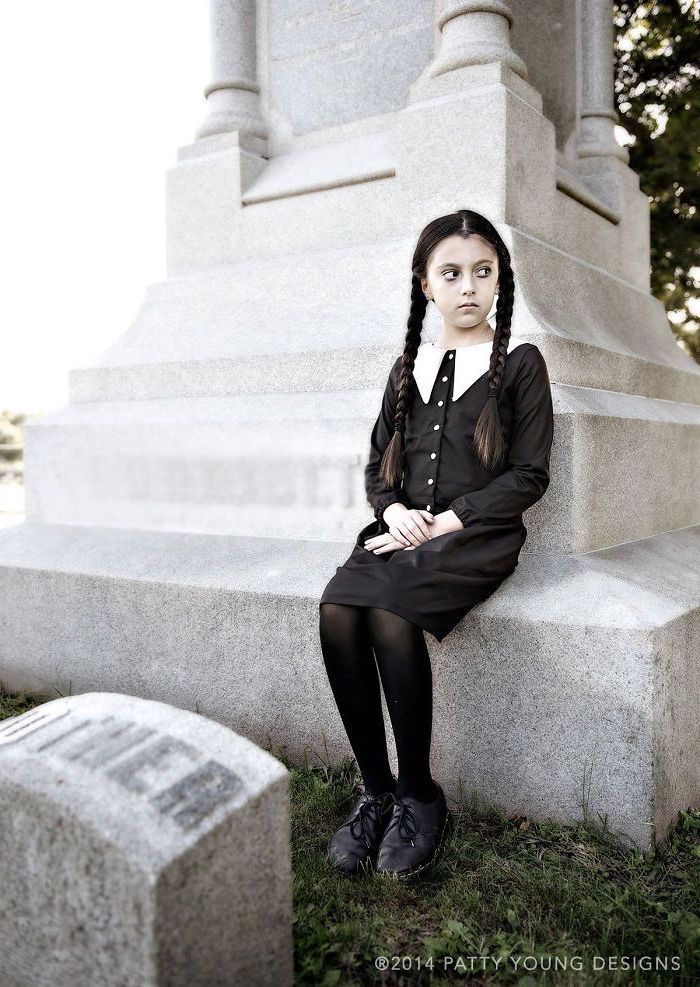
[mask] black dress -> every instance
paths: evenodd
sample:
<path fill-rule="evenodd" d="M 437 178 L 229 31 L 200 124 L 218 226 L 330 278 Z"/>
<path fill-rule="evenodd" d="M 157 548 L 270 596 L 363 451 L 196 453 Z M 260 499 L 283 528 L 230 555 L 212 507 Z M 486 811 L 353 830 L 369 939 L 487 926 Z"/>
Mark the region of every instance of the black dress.
<path fill-rule="evenodd" d="M 365 488 L 376 518 L 360 531 L 351 554 L 328 583 L 319 601 L 385 608 L 415 623 L 441 641 L 474 605 L 488 598 L 517 567 L 519 554 L 528 534 L 521 513 L 540 499 L 549 485 L 550 452 L 553 439 L 553 408 L 547 367 L 538 346 L 511 334 L 498 401 L 499 412 L 509 450 L 506 463 L 497 472 L 484 469 L 471 446 L 474 428 L 488 397 L 487 375 L 492 342 L 442 350 L 425 341 L 419 347 L 409 389 L 405 439 L 404 476 L 402 485 L 389 489 L 378 477 L 382 455 L 392 436 L 401 357 L 396 360 L 390 372 L 379 415 L 371 435 L 369 460 L 365 469 Z M 436 536 L 410 550 L 398 549 L 378 555 L 363 547 L 367 538 L 389 531 L 381 513 L 396 501 L 437 514 L 451 508 L 460 519 L 464 528 Z"/>

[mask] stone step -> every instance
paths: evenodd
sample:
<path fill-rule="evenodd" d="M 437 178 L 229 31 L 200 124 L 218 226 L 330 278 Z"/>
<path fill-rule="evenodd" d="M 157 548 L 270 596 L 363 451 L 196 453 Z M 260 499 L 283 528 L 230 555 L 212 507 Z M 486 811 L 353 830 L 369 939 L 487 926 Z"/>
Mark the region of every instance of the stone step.
<path fill-rule="evenodd" d="M 202 396 L 77 402 L 29 420 L 29 429 L 68 425 L 100 424 L 104 425 L 158 423 L 187 425 L 225 423 L 240 425 L 263 423 L 317 422 L 321 424 L 332 422 L 336 429 L 347 421 L 367 418 L 379 412 L 386 374 L 382 386 L 357 389 L 334 388 L 323 391 L 302 391 L 241 392 L 215 396 Z M 336 438 L 342 442 L 342 434 L 337 432 Z"/>
<path fill-rule="evenodd" d="M 455 796 L 475 789 L 512 811 L 568 821 L 582 817 L 581 791 L 586 789 L 588 814 L 608 813 L 610 828 L 646 848 L 661 838 L 700 787 L 700 722 L 686 697 L 700 691 L 699 638 L 700 581 L 696 564 L 700 543 L 700 525 L 577 557 L 545 553 L 522 557 L 517 569 L 488 600 L 476 606 L 440 645 L 426 633 L 434 669 L 435 726 L 433 760 L 439 778 Z M 140 531 L 28 523 L 0 531 L 0 679 L 7 689 L 72 694 L 96 690 L 140 695 L 198 711 L 264 746 L 270 740 L 285 746 L 296 764 L 318 751 L 333 760 L 350 753 L 323 667 L 318 634 L 318 602 L 325 584 L 346 556 L 347 544 L 320 541 Z M 559 751 L 554 771 L 551 750 Z"/>
<path fill-rule="evenodd" d="M 369 450 L 369 437 L 381 403 L 381 389 L 321 393 L 257 394 L 210 398 L 164 399 L 78 403 L 26 423 L 27 516 L 34 521 L 275 537 L 352 540 L 372 516 L 364 491 L 364 470 Z M 529 535 L 524 551 L 590 551 L 700 522 L 700 480 L 696 466 L 700 436 L 700 406 L 554 383 L 555 438 L 551 464 L 551 484 L 543 499 L 524 515 Z M 658 479 L 651 490 L 646 479 L 652 472 Z M 668 467 L 658 470 L 660 451 Z M 630 490 L 644 493 L 630 502 Z"/>
<path fill-rule="evenodd" d="M 72 368 L 69 372 L 70 402 L 221 396 L 260 393 L 320 392 L 384 387 L 390 369 L 402 349 L 401 341 L 393 331 L 386 336 L 395 340 L 391 345 L 369 345 L 362 349 L 351 348 L 302 350 L 284 349 L 227 357 L 125 363 L 103 361 L 102 365 Z M 527 339 L 539 347 L 547 362 L 550 380 L 573 386 L 589 386 L 593 380 L 599 389 L 700 405 L 700 367 L 686 357 L 681 367 L 664 365 L 628 354 L 545 334 L 528 334 Z M 424 339 L 436 339 L 436 332 L 424 334 Z M 512 330 L 520 336 L 527 335 L 519 328 Z"/>
<path fill-rule="evenodd" d="M 70 371 L 71 401 L 228 394 L 256 391 L 315 391 L 382 386 L 388 369 L 402 350 L 409 310 L 412 239 L 389 239 L 333 248 L 324 243 L 314 250 L 267 253 L 255 240 L 263 259 L 244 259 L 148 285 L 131 325 L 116 342 L 87 365 Z M 552 380 L 576 386 L 584 385 L 700 404 L 700 368 L 674 341 L 662 304 L 644 291 L 512 231 L 514 263 L 521 276 L 516 282 L 512 331 L 538 345 L 546 357 Z M 443 319 L 432 304 L 427 308 L 423 339 L 440 335 Z M 566 283 L 568 303 L 564 307 L 536 285 Z"/>
<path fill-rule="evenodd" d="M 319 350 L 307 351 L 279 350 L 228 358 L 196 359 L 173 362 L 165 361 L 135 364 L 110 364 L 106 362 L 101 366 L 72 369 L 69 373 L 71 403 L 110 401 L 213 397 L 260 394 L 315 393 L 344 390 L 352 391 L 384 387 L 390 369 L 399 354 L 393 346 L 358 349 Z"/>
<path fill-rule="evenodd" d="M 404 239 L 377 244 L 330 249 L 320 244 L 317 250 L 241 261 L 190 274 L 172 277 L 146 286 L 140 307 L 126 332 L 93 362 L 98 366 L 131 365 L 246 358 L 263 353 L 297 353 L 352 348 L 361 351 L 385 343 L 391 334 L 396 339 L 408 314 L 411 284 L 410 271 L 411 243 Z M 364 284 L 372 284 L 372 306 L 367 305 L 367 292 L 357 288 Z M 439 328 L 442 320 L 434 315 L 427 324 Z M 395 276 L 397 271 L 407 271 L 403 278 Z"/>

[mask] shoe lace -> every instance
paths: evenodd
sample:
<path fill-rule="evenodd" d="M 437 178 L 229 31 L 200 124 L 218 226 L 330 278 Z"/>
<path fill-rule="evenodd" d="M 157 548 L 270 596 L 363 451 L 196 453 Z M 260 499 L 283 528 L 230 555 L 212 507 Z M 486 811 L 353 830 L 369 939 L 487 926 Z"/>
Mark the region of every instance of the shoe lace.
<path fill-rule="evenodd" d="M 420 827 L 412 808 L 407 802 L 392 796 L 395 805 L 400 806 L 400 812 L 394 815 L 386 830 L 387 833 L 392 829 L 398 827 L 399 836 L 406 842 L 410 842 L 411 846 L 415 846 L 414 838 L 420 831 Z"/>
<path fill-rule="evenodd" d="M 355 839 L 362 837 L 367 847 L 371 849 L 370 835 L 368 831 L 371 826 L 375 827 L 373 836 L 381 824 L 381 816 L 384 810 L 387 794 L 380 795 L 366 798 L 360 805 L 357 814 L 349 823 L 350 832 Z M 359 832 L 355 832 L 355 826 L 359 826 Z"/>

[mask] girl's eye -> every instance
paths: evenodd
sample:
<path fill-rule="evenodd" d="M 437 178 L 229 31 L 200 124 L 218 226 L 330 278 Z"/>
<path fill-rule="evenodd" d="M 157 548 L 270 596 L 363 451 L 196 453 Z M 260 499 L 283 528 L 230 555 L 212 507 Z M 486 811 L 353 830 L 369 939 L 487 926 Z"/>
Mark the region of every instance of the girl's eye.
<path fill-rule="evenodd" d="M 481 272 L 482 271 L 487 273 L 480 275 L 484 278 L 490 276 L 492 270 L 489 266 L 485 266 L 477 270 Z M 453 274 L 458 276 L 458 272 L 454 270 L 446 270 L 442 275 Z M 447 280 L 452 281 L 456 280 L 456 278 L 450 278 Z"/>

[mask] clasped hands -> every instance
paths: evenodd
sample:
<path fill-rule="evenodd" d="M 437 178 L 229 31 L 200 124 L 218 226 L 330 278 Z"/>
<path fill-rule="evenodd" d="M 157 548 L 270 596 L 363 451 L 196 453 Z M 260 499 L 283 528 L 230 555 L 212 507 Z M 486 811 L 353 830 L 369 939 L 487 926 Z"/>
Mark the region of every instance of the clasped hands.
<path fill-rule="evenodd" d="M 462 529 L 463 525 L 460 519 L 451 509 L 435 515 L 426 510 L 408 508 L 403 504 L 398 502 L 388 506 L 381 516 L 389 528 L 389 532 L 378 535 L 364 541 L 364 547 L 376 554 L 382 554 L 400 549 L 405 550 L 412 550 L 429 539 L 448 532 Z"/>

